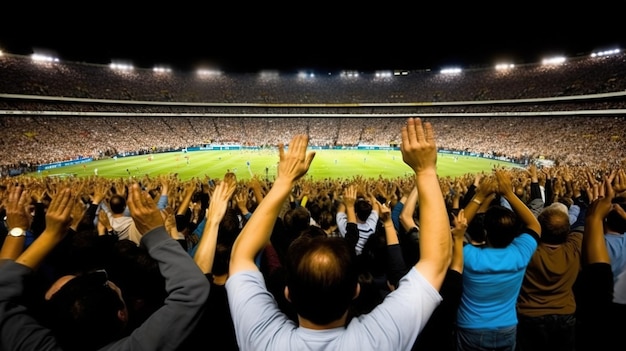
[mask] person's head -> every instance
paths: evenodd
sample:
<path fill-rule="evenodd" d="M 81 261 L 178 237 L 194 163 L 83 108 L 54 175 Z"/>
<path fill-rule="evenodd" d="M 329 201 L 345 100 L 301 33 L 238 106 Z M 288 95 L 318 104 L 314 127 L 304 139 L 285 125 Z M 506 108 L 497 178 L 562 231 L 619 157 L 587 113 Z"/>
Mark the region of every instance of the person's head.
<path fill-rule="evenodd" d="M 45 295 L 50 327 L 58 340 L 63 345 L 64 349 L 79 350 L 95 349 L 105 345 L 123 336 L 128 320 L 128 312 L 120 289 L 108 279 L 106 271 L 102 270 L 96 270 L 76 275 L 66 275 L 55 281 Z"/>
<path fill-rule="evenodd" d="M 489 206 L 485 214 L 483 223 L 487 242 L 491 247 L 498 248 L 503 248 L 507 246 L 519 235 L 521 227 L 517 215 L 512 210 L 500 205 Z"/>
<path fill-rule="evenodd" d="M 326 231 L 330 230 L 337 225 L 336 218 L 336 216 L 329 210 L 323 210 L 320 215 L 319 218 L 318 223 L 321 228 Z"/>
<path fill-rule="evenodd" d="M 301 236 L 305 235 L 310 237 L 321 236 L 327 236 L 326 232 L 320 227 L 316 225 L 311 224 L 306 228 L 301 231 L 299 235 Z"/>
<path fill-rule="evenodd" d="M 109 201 L 109 205 L 111 210 L 114 214 L 123 214 L 126 208 L 126 200 L 124 196 L 117 194 L 113 194 L 110 199 Z"/>
<path fill-rule="evenodd" d="M 325 325 L 338 320 L 347 315 L 348 310 L 353 300 L 359 293 L 359 286 L 358 282 L 359 272 L 354 249 L 343 238 L 323 236 L 315 236 L 301 235 L 289 246 L 286 263 L 287 277 L 287 285 L 285 289 L 285 295 L 299 316 L 319 325 Z"/>
<path fill-rule="evenodd" d="M 218 240 L 222 240 L 227 241 L 232 245 L 242 228 L 243 220 L 240 218 L 239 211 L 235 209 L 230 208 L 226 210 L 226 211 L 219 225 L 218 232 Z"/>
<path fill-rule="evenodd" d="M 567 207 L 561 203 L 553 203 L 553 204 L 543 209 L 537 217 L 538 220 L 541 226 L 541 241 L 550 244 L 560 244 L 565 242 L 570 231 L 569 214 L 568 216 Z"/>
<path fill-rule="evenodd" d="M 486 233 L 484 225 L 485 212 L 476 213 L 476 214 L 472 220 L 468 225 L 466 232 L 470 240 L 475 244 L 480 244 L 486 242 Z"/>
<path fill-rule="evenodd" d="M 211 273 L 215 276 L 224 275 L 228 273 L 228 269 L 232 247 L 241 230 L 241 222 L 239 219 L 237 210 L 232 209 L 227 209 L 225 214 L 219 225 L 218 232 L 218 236 L 215 251 L 215 255 Z"/>
<path fill-rule="evenodd" d="M 370 215 L 373 209 L 373 207 L 371 203 L 364 198 L 358 198 L 354 205 L 357 219 L 364 222 Z"/>
<path fill-rule="evenodd" d="M 311 216 L 309 212 L 306 208 L 301 206 L 298 206 L 294 208 L 287 210 L 283 216 L 283 220 L 286 232 L 293 237 L 299 235 L 299 233 L 308 228 L 311 222 Z"/>
<path fill-rule="evenodd" d="M 317 201 L 309 201 L 306 206 L 310 214 L 312 219 L 317 222 L 319 222 L 319 219 L 322 212 L 324 210 Z"/>

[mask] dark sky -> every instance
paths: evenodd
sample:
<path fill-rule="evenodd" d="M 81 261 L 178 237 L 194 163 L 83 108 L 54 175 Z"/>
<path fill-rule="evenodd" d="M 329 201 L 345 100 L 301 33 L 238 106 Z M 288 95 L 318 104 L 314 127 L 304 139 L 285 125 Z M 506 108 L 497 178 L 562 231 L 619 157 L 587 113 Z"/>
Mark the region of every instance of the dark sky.
<path fill-rule="evenodd" d="M 58 5 L 51 1 L 39 6 L 28 2 L 11 5 L 11 11 L 4 11 L 0 25 L 0 49 L 11 53 L 29 54 L 36 50 L 49 49 L 62 59 L 95 63 L 108 63 L 115 59 L 127 59 L 137 66 L 149 68 L 158 64 L 168 64 L 177 69 L 194 69 L 203 64 L 226 70 L 255 71 L 262 69 L 313 69 L 326 70 L 349 69 L 367 70 L 386 69 L 435 69 L 452 65 L 467 67 L 474 65 L 491 65 L 499 59 L 508 59 L 516 63 L 537 62 L 547 55 L 559 54 L 571 56 L 614 47 L 626 48 L 623 10 L 626 0 L 604 2 L 597 1 L 557 8 L 547 2 L 503 2 L 499 9 L 478 2 L 457 4 L 443 1 L 433 4 L 416 1 L 397 4 L 388 1 L 348 8 L 337 1 L 329 3 L 304 1 L 281 3 L 228 1 L 226 5 L 208 2 L 189 5 L 176 1 L 160 4 L 153 2 L 138 6 L 133 2 L 114 3 L 86 2 L 78 7 Z"/>

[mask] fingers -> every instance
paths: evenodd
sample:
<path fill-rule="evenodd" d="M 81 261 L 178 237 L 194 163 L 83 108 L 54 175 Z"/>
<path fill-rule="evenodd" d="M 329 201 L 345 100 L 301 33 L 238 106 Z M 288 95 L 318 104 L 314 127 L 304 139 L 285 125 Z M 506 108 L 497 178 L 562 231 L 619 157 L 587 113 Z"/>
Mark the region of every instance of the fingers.
<path fill-rule="evenodd" d="M 430 144 L 435 142 L 435 137 L 433 128 L 431 123 L 430 122 L 426 122 L 423 124 L 423 128 L 425 141 L 429 143 Z"/>
<path fill-rule="evenodd" d="M 131 211 L 136 211 L 142 208 L 143 206 L 141 191 L 138 184 L 134 183 L 135 184 L 132 184 L 129 190 L 129 194 L 127 202 L 128 206 Z"/>
<path fill-rule="evenodd" d="M 23 191 L 22 187 L 18 185 L 15 185 L 11 190 L 9 194 L 9 205 L 18 204 Z"/>
<path fill-rule="evenodd" d="M 279 144 L 278 145 L 279 157 L 279 161 L 284 159 L 285 152 L 284 149 L 284 145 L 285 144 L 281 143 Z"/>
<path fill-rule="evenodd" d="M 417 142 L 424 139 L 424 131 L 422 127 L 421 118 L 408 118 L 406 125 L 402 129 L 402 143 L 407 147 L 414 147 Z"/>
<path fill-rule="evenodd" d="M 47 212 L 52 215 L 54 214 L 59 215 L 63 218 L 69 218 L 70 214 L 74 207 L 72 201 L 73 197 L 70 188 L 65 188 L 57 193 L 50 203 Z"/>

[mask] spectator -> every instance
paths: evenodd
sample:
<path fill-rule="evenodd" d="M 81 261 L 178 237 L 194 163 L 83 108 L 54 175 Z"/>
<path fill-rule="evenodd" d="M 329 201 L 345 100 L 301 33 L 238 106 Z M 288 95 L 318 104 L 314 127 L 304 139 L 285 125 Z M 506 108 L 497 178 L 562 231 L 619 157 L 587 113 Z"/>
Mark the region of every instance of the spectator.
<path fill-rule="evenodd" d="M 613 210 L 615 191 L 612 185 L 613 178 L 605 176 L 602 186 L 602 193 L 606 196 L 601 196 L 597 193 L 590 198 L 591 202 L 586 212 L 582 247 L 583 253 L 582 269 L 575 287 L 577 307 L 576 314 L 577 319 L 576 332 L 576 350 L 583 351 L 603 350 L 616 351 L 623 349 L 622 334 L 623 330 L 620 326 L 624 319 L 623 312 L 615 309 L 613 301 L 614 289 L 614 282 L 611 267 L 611 260 L 605 239 L 605 233 L 604 222 L 609 213 Z"/>
<path fill-rule="evenodd" d="M 344 202 L 339 204 L 336 215 L 336 220 L 339 232 L 345 237 L 347 230 L 347 211 L 354 210 L 356 215 L 358 232 L 358 239 L 355 245 L 355 250 L 358 256 L 360 255 L 367 240 L 376 230 L 379 217 L 378 212 L 374 210 L 370 199 L 366 198 L 366 194 L 362 193 L 360 195 L 353 204 L 348 204 Z"/>
<path fill-rule="evenodd" d="M 517 302 L 518 322 L 517 335 L 518 351 L 563 350 L 575 350 L 576 305 L 573 288 L 581 267 L 582 232 L 570 230 L 569 216 L 567 207 L 557 201 L 542 210 L 538 216 L 538 220 L 541 226 L 541 236 L 538 247 L 528 264 Z"/>
<path fill-rule="evenodd" d="M 459 350 L 474 349 L 493 349 L 514 351 L 516 347 L 516 332 L 517 326 L 516 303 L 526 268 L 537 247 L 541 229 L 536 217 L 515 193 L 511 181 L 511 174 L 501 169 L 495 169 L 495 179 L 485 179 L 466 208 L 466 214 L 469 222 L 473 217 L 477 208 L 493 191 L 503 197 L 511 206 L 513 211 L 499 205 L 493 205 L 485 212 L 484 225 L 486 236 L 486 246 L 464 245 L 463 291 L 458 312 L 456 337 Z"/>
<path fill-rule="evenodd" d="M 69 187 L 56 192 L 46 212 L 46 227 L 38 239 L 14 260 L 4 260 L 0 265 L 0 319 L 0 343 L 3 350 L 23 349 L 34 350 L 57 349 L 61 347 L 66 350 L 82 350 L 102 348 L 119 348 L 176 349 L 196 325 L 209 292 L 209 287 L 198 268 L 180 246 L 170 238 L 163 228 L 163 220 L 154 202 L 136 184 L 131 187 L 128 202 L 131 214 L 141 235 L 141 244 L 146 246 L 151 254 L 159 263 L 159 268 L 165 278 L 168 295 L 164 305 L 136 329 L 126 332 L 128 310 L 116 284 L 109 280 L 105 271 L 99 270 L 61 277 L 54 283 L 46 294 L 48 307 L 57 313 L 50 315 L 56 322 L 51 325 L 54 336 L 29 313 L 29 308 L 21 297 L 25 279 L 41 266 L 45 258 L 65 236 L 71 219 L 70 214 L 74 205 L 73 196 Z M 77 302 L 83 305 L 78 311 L 71 309 Z M 173 325 L 163 321 L 177 321 Z M 12 199 L 20 199 L 17 195 Z"/>
<path fill-rule="evenodd" d="M 324 236 L 308 237 L 303 235 L 290 246 L 287 265 L 288 279 L 285 295 L 293 305 L 298 314 L 298 324 L 288 319 L 278 308 L 272 295 L 268 294 L 261 274 L 255 262 L 256 255 L 268 243 L 275 220 L 296 181 L 306 174 L 315 154 L 306 152 L 308 137 L 299 134 L 290 141 L 288 152 L 279 144 L 280 158 L 278 176 L 272 187 L 255 211 L 234 244 L 226 286 L 239 346 L 243 350 L 262 348 L 279 350 L 311 348 L 318 349 L 406 349 L 410 347 L 441 299 L 438 292 L 451 259 L 451 242 L 450 227 L 436 172 L 436 149 L 432 127 L 418 119 L 409 119 L 402 131 L 402 159 L 413 169 L 420 196 L 420 210 L 426 213 L 421 224 L 421 259 L 401 280 L 397 288 L 371 313 L 346 321 L 350 302 L 359 292 L 354 252 L 343 239 Z M 322 286 L 320 279 L 327 280 Z"/>
<path fill-rule="evenodd" d="M 236 189 L 236 176 L 232 173 L 227 173 L 222 181 L 215 185 L 205 218 L 206 222 L 203 228 L 203 233 L 199 242 L 193 258 L 207 278 L 211 285 L 211 292 L 207 302 L 206 311 L 198 325 L 180 349 L 185 350 L 196 350 L 198 345 L 209 340 L 218 341 L 219 349 L 225 351 L 238 350 L 233 324 L 229 308 L 225 285 L 228 275 L 228 267 L 232 245 L 238 234 L 239 228 L 237 224 L 235 231 L 231 225 L 228 230 L 228 220 L 224 220 L 227 213 L 230 200 L 233 196 Z"/>
<path fill-rule="evenodd" d="M 134 220 L 128 211 L 126 197 L 124 194 L 116 193 L 109 198 L 108 205 L 104 202 L 100 202 L 101 210 L 106 213 L 113 231 L 117 234 L 119 239 L 122 240 L 128 239 L 139 245 L 141 239 L 141 235 L 137 229 Z"/>

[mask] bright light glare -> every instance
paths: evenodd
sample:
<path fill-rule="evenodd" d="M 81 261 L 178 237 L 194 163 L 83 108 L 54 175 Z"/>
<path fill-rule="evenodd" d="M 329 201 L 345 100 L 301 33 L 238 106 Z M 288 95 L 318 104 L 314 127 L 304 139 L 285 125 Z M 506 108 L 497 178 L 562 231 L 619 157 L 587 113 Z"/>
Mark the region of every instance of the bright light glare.
<path fill-rule="evenodd" d="M 603 51 L 593 53 L 592 52 L 591 57 L 596 57 L 607 56 L 617 54 L 620 52 L 620 49 L 615 49 L 611 50 Z"/>
<path fill-rule="evenodd" d="M 37 54 L 32 54 L 31 57 L 32 60 L 36 62 L 59 62 L 59 59 L 54 57 L 45 55 Z"/>
<path fill-rule="evenodd" d="M 542 61 L 542 64 L 545 65 L 558 65 L 564 63 L 566 60 L 566 58 L 561 56 L 559 57 L 547 58 Z"/>
<path fill-rule="evenodd" d="M 201 69 L 197 71 L 197 73 L 199 76 L 208 77 L 212 77 L 221 76 L 223 72 L 216 70 L 205 69 Z"/>
<path fill-rule="evenodd" d="M 516 66 L 514 64 L 500 63 L 501 64 L 496 64 L 495 69 L 498 70 L 507 70 L 512 69 Z"/>
<path fill-rule="evenodd" d="M 440 73 L 445 74 L 458 74 L 462 72 L 461 68 L 446 68 L 441 70 Z"/>
<path fill-rule="evenodd" d="M 158 73 L 170 73 L 173 71 L 170 68 L 161 66 L 158 66 L 153 68 L 153 72 Z"/>
<path fill-rule="evenodd" d="M 358 71 L 343 71 L 340 73 L 340 77 L 345 78 L 358 78 L 359 76 L 359 75 Z"/>
<path fill-rule="evenodd" d="M 123 71 L 129 71 L 134 70 L 134 69 L 133 65 L 120 63 L 111 63 L 110 66 L 111 69 Z"/>
<path fill-rule="evenodd" d="M 298 78 L 301 79 L 309 79 L 315 78 L 315 73 L 313 72 L 303 71 L 299 71 L 297 75 Z"/>

